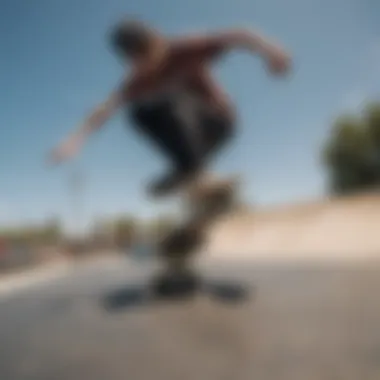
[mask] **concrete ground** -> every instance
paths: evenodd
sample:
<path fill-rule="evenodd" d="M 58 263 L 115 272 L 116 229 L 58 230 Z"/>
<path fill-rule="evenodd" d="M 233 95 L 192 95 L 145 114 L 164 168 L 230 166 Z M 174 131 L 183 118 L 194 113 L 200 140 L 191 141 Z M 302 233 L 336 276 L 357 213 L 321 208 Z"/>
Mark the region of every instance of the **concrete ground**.
<path fill-rule="evenodd" d="M 31 281 L 28 285 L 0 294 L 0 380 L 57 380 L 180 379 L 340 380 L 380 380 L 380 267 L 378 263 L 338 264 L 316 263 L 296 261 L 292 264 L 256 263 L 241 260 L 215 261 L 202 264 L 202 269 L 207 276 L 223 282 L 228 280 L 244 284 L 250 291 L 246 300 L 234 300 L 206 295 L 187 301 L 168 303 L 143 302 L 139 289 L 149 276 L 150 268 L 136 267 L 122 258 L 112 258 L 59 271 L 42 281 Z"/>

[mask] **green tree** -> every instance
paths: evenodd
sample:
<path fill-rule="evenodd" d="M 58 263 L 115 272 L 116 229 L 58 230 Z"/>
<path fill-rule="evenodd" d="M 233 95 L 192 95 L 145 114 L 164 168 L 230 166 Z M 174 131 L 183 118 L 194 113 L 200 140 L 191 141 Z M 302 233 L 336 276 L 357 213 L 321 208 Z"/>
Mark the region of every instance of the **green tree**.
<path fill-rule="evenodd" d="M 338 118 L 334 123 L 330 137 L 324 148 L 323 155 L 323 160 L 328 172 L 330 188 L 331 192 L 337 194 L 345 194 L 373 188 L 380 185 L 380 104 L 369 104 L 361 114 L 357 116 L 349 115 L 344 115 Z"/>

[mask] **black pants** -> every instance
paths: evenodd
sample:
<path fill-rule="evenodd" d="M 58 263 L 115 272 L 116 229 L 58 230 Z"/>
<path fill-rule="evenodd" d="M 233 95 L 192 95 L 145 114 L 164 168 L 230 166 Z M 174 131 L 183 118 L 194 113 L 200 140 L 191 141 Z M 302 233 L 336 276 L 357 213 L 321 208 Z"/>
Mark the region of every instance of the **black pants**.
<path fill-rule="evenodd" d="M 132 106 L 130 116 L 137 130 L 152 141 L 173 165 L 174 169 L 180 172 L 192 172 L 202 168 L 233 135 L 233 122 L 220 112 L 218 112 L 196 96 L 182 91 L 171 91 L 153 99 Z"/>

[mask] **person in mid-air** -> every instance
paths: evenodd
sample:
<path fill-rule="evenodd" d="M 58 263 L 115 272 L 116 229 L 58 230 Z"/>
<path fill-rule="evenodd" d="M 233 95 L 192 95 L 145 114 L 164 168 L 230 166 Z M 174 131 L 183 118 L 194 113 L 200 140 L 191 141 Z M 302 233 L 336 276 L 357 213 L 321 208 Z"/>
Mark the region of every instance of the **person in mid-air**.
<path fill-rule="evenodd" d="M 169 171 L 150 184 L 149 193 L 155 196 L 163 196 L 199 179 L 207 170 L 207 164 L 236 133 L 235 111 L 231 101 L 212 76 L 211 65 L 222 58 L 224 54 L 234 49 L 243 49 L 263 57 L 270 71 L 276 75 L 286 74 L 290 67 L 290 58 L 283 48 L 254 31 L 241 28 L 217 32 L 169 38 L 142 22 L 126 19 L 115 25 L 110 34 L 110 45 L 131 69 L 131 73 L 123 80 L 104 102 L 94 110 L 80 127 L 56 148 L 51 152 L 50 159 L 55 163 L 59 163 L 76 155 L 88 137 L 102 126 L 118 109 L 128 106 L 131 124 L 157 148 L 169 161 L 171 166 Z M 249 73 L 246 80 L 249 84 Z"/>

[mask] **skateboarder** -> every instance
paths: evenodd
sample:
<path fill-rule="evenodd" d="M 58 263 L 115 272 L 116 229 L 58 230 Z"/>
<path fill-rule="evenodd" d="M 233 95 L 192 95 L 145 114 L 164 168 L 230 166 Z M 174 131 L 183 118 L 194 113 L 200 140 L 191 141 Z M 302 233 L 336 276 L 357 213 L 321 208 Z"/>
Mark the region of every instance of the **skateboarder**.
<path fill-rule="evenodd" d="M 131 74 L 123 80 L 104 102 L 95 109 L 80 127 L 51 153 L 50 159 L 56 164 L 76 155 L 87 138 L 101 127 L 114 112 L 125 106 L 129 106 L 129 116 L 135 129 L 150 141 L 169 160 L 171 167 L 167 173 L 150 184 L 148 191 L 155 196 L 164 196 L 189 183 L 195 183 L 207 169 L 207 163 L 235 134 L 235 113 L 233 105 L 213 77 L 211 70 L 211 64 L 222 58 L 224 54 L 234 49 L 244 49 L 252 53 L 258 54 L 265 60 L 270 71 L 276 75 L 286 74 L 290 65 L 290 58 L 282 48 L 256 32 L 244 29 L 236 29 L 196 35 L 168 38 L 153 28 L 139 21 L 126 19 L 117 24 L 110 33 L 110 43 L 113 49 L 131 68 Z"/>

